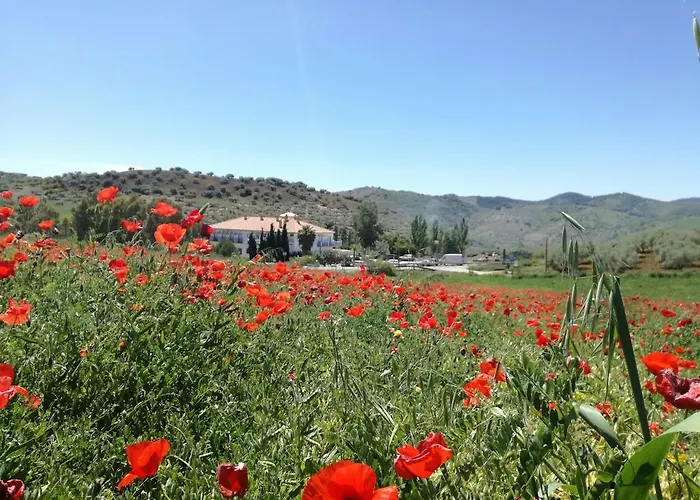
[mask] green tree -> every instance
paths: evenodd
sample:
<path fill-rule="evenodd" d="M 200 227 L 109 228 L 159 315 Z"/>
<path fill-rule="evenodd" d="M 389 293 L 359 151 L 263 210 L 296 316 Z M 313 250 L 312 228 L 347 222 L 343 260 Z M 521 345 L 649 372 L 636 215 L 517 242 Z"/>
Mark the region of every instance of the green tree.
<path fill-rule="evenodd" d="M 268 239 L 267 244 L 268 248 L 274 250 L 278 247 L 278 243 L 275 230 L 273 224 L 270 224 L 270 229 L 268 233 Z"/>
<path fill-rule="evenodd" d="M 468 242 L 468 225 L 466 219 L 462 218 L 458 224 L 454 227 L 453 231 L 454 235 L 453 234 L 454 241 L 459 253 L 463 253 L 466 249 Z"/>
<path fill-rule="evenodd" d="M 257 255 L 258 251 L 255 237 L 253 236 L 252 231 L 249 235 L 248 242 L 247 253 L 249 257 L 251 260 Z"/>
<path fill-rule="evenodd" d="M 283 253 L 283 257 L 285 261 L 289 259 L 290 250 L 289 245 L 289 240 L 286 221 L 283 225 L 281 235 L 281 248 Z"/>
<path fill-rule="evenodd" d="M 260 241 L 258 249 L 259 254 L 260 253 L 264 252 L 268 248 L 267 243 L 267 239 L 265 236 L 264 231 L 261 230 L 259 239 Z"/>
<path fill-rule="evenodd" d="M 412 244 L 418 253 L 421 252 L 429 246 L 428 237 L 428 227 L 426 219 L 421 215 L 417 215 L 412 222 L 410 239 Z"/>
<path fill-rule="evenodd" d="M 311 249 L 315 240 L 316 235 L 314 230 L 308 225 L 304 225 L 300 230 L 298 234 L 298 238 L 301 248 L 303 256 L 310 254 Z"/>
<path fill-rule="evenodd" d="M 76 235 L 79 240 L 84 240 L 88 235 L 93 225 L 93 213 L 91 204 L 84 198 L 73 210 L 73 225 Z"/>
<path fill-rule="evenodd" d="M 433 254 L 436 254 L 440 252 L 441 230 L 438 221 L 434 219 L 431 229 L 431 239 L 429 243 L 431 249 Z"/>
<path fill-rule="evenodd" d="M 388 245 L 390 253 L 399 256 L 409 253 L 415 253 L 415 247 L 412 242 L 408 240 L 405 236 L 398 234 L 393 234 L 386 237 L 386 241 Z"/>
<path fill-rule="evenodd" d="M 383 232 L 382 228 L 378 220 L 378 209 L 376 204 L 372 202 L 361 202 L 358 206 L 354 221 L 354 228 L 362 246 L 365 248 L 373 248 L 375 244 Z"/>

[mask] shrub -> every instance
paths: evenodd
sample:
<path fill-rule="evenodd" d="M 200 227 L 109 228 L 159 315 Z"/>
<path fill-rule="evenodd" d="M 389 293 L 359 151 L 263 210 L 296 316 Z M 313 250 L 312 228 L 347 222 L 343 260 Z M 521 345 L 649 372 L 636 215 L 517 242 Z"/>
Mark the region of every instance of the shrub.
<path fill-rule="evenodd" d="M 321 253 L 318 257 L 318 262 L 322 265 L 335 265 L 339 264 L 345 266 L 349 266 L 353 264 L 352 256 L 344 253 L 333 250 L 329 250 Z"/>
<path fill-rule="evenodd" d="M 310 266 L 315 265 L 319 263 L 316 255 L 307 255 L 305 256 L 293 257 L 290 261 L 291 264 L 297 264 L 301 266 Z"/>
<path fill-rule="evenodd" d="M 224 239 L 217 243 L 215 248 L 215 252 L 223 257 L 231 257 L 234 253 L 239 254 L 238 249 L 232 241 Z"/>
<path fill-rule="evenodd" d="M 396 269 L 393 265 L 386 261 L 380 260 L 371 261 L 366 264 L 366 269 L 369 274 L 379 275 L 384 274 L 388 276 L 396 276 Z"/>

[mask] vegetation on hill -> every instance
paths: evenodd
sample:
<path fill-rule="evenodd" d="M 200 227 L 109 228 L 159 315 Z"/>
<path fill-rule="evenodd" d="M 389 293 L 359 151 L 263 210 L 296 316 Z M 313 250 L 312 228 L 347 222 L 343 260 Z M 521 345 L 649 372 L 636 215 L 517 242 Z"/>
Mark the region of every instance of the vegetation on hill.
<path fill-rule="evenodd" d="M 660 265 L 671 268 L 694 260 L 692 232 L 700 229 L 700 197 L 664 202 L 621 193 L 592 197 L 577 193 L 564 193 L 543 201 L 525 201 L 502 197 L 457 196 L 453 194 L 438 196 L 368 187 L 337 193 L 275 178 L 220 176 L 173 167 L 169 169 L 114 171 L 103 173 L 72 173 L 46 178 L 0 172 L 0 188 L 12 190 L 18 194 L 33 194 L 44 200 L 41 206 L 45 213 L 33 216 L 54 219 L 59 230 L 66 234 L 72 229 L 80 234 L 80 228 L 72 227 L 75 210 L 84 212 L 94 205 L 93 193 L 100 188 L 116 184 L 124 195 L 138 195 L 141 206 L 122 207 L 126 216 L 147 218 L 147 208 L 158 200 L 164 200 L 186 211 L 210 202 L 209 217 L 214 222 L 249 214 L 278 214 L 291 210 L 312 223 L 335 229 L 335 237 L 350 246 L 361 245 L 358 220 L 364 217 L 359 205 L 364 202 L 369 211 L 370 230 L 363 239 L 390 248 L 392 254 L 429 248 L 429 252 L 453 250 L 460 242 L 450 242 L 448 228 L 459 226 L 463 220 L 469 225 L 469 251 L 493 250 L 544 249 L 546 239 L 551 243 L 558 241 L 560 228 L 559 210 L 566 211 L 587 227 L 605 251 L 611 254 L 610 261 L 634 262 L 634 240 L 657 234 L 662 235 L 654 240 L 654 262 L 659 258 Z M 412 224 L 419 215 L 427 225 L 427 241 L 416 241 Z M 442 229 L 435 233 L 434 222 Z"/>

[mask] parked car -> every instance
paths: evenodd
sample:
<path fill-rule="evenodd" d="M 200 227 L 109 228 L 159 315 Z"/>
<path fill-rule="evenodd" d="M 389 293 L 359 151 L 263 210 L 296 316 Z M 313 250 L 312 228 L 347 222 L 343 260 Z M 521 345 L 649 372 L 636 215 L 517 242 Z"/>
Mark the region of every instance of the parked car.
<path fill-rule="evenodd" d="M 466 260 L 463 254 L 444 254 L 438 261 L 439 264 L 444 265 L 461 265 L 465 264 Z"/>

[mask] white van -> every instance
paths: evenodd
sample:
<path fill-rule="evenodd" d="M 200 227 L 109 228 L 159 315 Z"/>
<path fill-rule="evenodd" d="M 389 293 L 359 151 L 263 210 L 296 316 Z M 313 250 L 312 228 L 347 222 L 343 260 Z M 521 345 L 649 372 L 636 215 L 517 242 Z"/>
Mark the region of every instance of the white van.
<path fill-rule="evenodd" d="M 438 264 L 443 265 L 461 265 L 465 264 L 466 260 L 463 254 L 445 254 L 438 260 Z"/>

